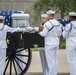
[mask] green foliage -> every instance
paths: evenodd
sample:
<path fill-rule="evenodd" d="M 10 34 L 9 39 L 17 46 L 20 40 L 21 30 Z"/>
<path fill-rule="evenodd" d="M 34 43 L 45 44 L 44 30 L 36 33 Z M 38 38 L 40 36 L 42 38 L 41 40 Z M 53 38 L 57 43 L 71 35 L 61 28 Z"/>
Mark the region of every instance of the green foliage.
<path fill-rule="evenodd" d="M 32 51 L 38 51 L 38 48 L 32 48 Z"/>
<path fill-rule="evenodd" d="M 66 45 L 65 41 L 66 40 L 62 39 L 61 38 L 59 48 L 61 49 L 65 49 Z"/>
<path fill-rule="evenodd" d="M 76 0 L 71 0 L 71 1 L 69 5 L 69 11 L 72 11 L 76 12 Z"/>
<path fill-rule="evenodd" d="M 36 10 L 38 14 L 39 14 L 46 11 L 51 9 L 55 10 L 59 13 L 60 11 L 61 18 L 65 18 L 64 17 L 68 12 L 69 11 L 76 11 L 76 0 L 38 0 L 34 5 L 34 9 L 36 13 Z"/>
<path fill-rule="evenodd" d="M 46 12 L 45 11 L 50 9 L 51 0 L 41 0 L 37 1 L 34 5 L 34 11 L 35 9 L 38 13 L 42 12 Z"/>

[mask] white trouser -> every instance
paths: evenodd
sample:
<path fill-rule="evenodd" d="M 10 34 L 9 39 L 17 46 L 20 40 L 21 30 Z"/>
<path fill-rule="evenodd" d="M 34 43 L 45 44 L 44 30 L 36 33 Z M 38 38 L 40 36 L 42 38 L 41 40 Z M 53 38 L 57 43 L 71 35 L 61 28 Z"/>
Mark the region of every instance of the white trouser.
<path fill-rule="evenodd" d="M 41 60 L 42 67 L 43 75 L 46 75 L 47 73 L 47 66 L 45 65 L 47 65 L 46 61 L 45 52 L 44 48 L 39 48 L 39 52 Z"/>
<path fill-rule="evenodd" d="M 48 66 L 47 71 L 48 71 L 46 75 L 57 75 L 58 62 L 57 56 L 58 58 L 57 54 L 58 56 L 58 47 L 57 46 L 45 45 L 45 52 L 47 64 L 47 68 Z"/>
<path fill-rule="evenodd" d="M 26 65 L 22 62 L 18 60 L 17 61 L 18 63 L 22 69 L 23 71 Z M 17 73 L 18 75 L 22 72 L 18 65 L 17 66 Z M 18 56 L 19 59 L 23 61 L 25 61 L 25 57 L 23 56 Z M 22 51 L 17 54 L 25 55 L 25 50 Z"/>
<path fill-rule="evenodd" d="M 76 75 L 76 47 L 68 46 L 70 47 L 66 47 L 66 50 L 68 62 L 70 71 L 70 75 Z"/>
<path fill-rule="evenodd" d="M 5 63 L 6 55 L 6 48 L 2 48 L 1 50 L 0 48 L 0 75 L 3 75 Z"/>

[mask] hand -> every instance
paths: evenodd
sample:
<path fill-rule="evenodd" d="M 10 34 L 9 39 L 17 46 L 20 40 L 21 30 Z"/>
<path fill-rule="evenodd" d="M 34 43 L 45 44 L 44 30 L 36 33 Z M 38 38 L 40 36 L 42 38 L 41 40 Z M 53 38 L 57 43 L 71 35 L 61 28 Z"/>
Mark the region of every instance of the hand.
<path fill-rule="evenodd" d="M 39 27 L 34 27 L 33 29 L 35 32 L 39 32 Z"/>
<path fill-rule="evenodd" d="M 33 31 L 33 27 L 29 26 L 25 28 L 27 29 L 25 30 L 29 31 Z"/>
<path fill-rule="evenodd" d="M 43 29 L 43 26 L 39 26 L 39 31 L 40 33 Z"/>
<path fill-rule="evenodd" d="M 17 27 L 17 31 L 20 31 L 20 29 L 21 28 Z"/>

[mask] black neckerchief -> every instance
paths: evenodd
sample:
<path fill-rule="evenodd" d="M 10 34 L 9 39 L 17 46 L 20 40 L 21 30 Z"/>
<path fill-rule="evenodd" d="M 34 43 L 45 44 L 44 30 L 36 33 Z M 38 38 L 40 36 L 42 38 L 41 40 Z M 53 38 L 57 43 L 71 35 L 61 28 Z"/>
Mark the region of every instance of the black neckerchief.
<path fill-rule="evenodd" d="M 42 26 L 44 26 L 44 23 L 42 23 Z"/>

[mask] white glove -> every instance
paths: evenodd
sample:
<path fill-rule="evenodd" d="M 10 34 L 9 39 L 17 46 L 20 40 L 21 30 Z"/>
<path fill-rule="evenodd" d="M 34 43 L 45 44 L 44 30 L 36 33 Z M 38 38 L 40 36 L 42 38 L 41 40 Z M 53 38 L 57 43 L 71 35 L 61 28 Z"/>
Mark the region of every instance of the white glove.
<path fill-rule="evenodd" d="M 35 27 L 32 29 L 36 32 L 40 31 L 39 30 L 39 27 Z"/>
<path fill-rule="evenodd" d="M 33 27 L 29 26 L 25 28 L 27 29 L 25 30 L 29 31 L 33 31 Z"/>
<path fill-rule="evenodd" d="M 21 28 L 17 27 L 17 31 L 20 31 L 20 29 Z"/>

